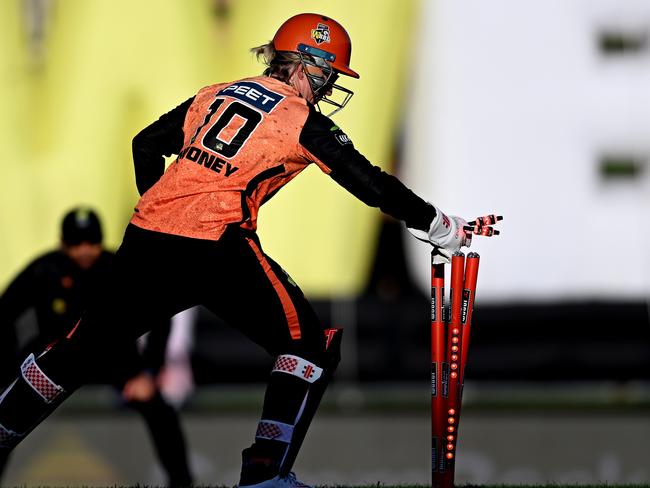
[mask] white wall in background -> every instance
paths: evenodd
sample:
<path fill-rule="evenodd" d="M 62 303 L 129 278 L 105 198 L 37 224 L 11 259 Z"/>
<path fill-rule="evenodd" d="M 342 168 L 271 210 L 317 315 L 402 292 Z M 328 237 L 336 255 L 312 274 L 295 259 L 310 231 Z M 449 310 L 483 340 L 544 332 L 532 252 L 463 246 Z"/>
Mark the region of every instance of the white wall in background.
<path fill-rule="evenodd" d="M 472 248 L 483 255 L 479 280 L 479 298 L 495 301 L 641 297 L 650 293 L 650 166 L 635 180 L 612 183 L 601 179 L 598 155 L 611 151 L 650 155 L 650 47 L 635 55 L 603 57 L 598 48 L 598 33 L 603 27 L 645 32 L 650 37 L 650 1 L 644 0 L 425 0 L 419 44 L 415 46 L 415 67 L 407 116 L 404 165 L 401 176 L 410 187 L 449 213 L 471 217 L 494 211 L 504 214 L 503 235 L 495 239 L 476 238 Z M 422 286 L 428 289 L 428 247 L 409 238 L 410 263 Z"/>

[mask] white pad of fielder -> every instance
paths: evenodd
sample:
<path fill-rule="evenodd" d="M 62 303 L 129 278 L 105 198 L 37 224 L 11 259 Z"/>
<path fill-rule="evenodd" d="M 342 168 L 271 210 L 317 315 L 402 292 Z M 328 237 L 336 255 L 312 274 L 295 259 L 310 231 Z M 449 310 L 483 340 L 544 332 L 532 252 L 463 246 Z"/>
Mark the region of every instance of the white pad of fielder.
<path fill-rule="evenodd" d="M 265 439 L 275 440 L 287 443 L 290 443 L 293 434 L 294 426 L 284 423 L 272 420 L 268 420 L 262 419 L 258 424 L 258 426 L 255 437 Z"/>
<path fill-rule="evenodd" d="M 0 424 L 0 447 L 8 448 L 13 447 L 17 440 L 23 436 L 7 428 Z"/>
<path fill-rule="evenodd" d="M 64 392 L 63 388 L 52 381 L 40 368 L 35 361 L 34 354 L 30 354 L 21 366 L 21 373 L 25 381 L 48 403 L 50 403 L 56 399 L 60 394 Z"/>
<path fill-rule="evenodd" d="M 288 354 L 278 356 L 275 362 L 272 372 L 280 372 L 290 374 L 310 383 L 313 383 L 321 377 L 323 370 L 315 364 L 297 356 Z"/>

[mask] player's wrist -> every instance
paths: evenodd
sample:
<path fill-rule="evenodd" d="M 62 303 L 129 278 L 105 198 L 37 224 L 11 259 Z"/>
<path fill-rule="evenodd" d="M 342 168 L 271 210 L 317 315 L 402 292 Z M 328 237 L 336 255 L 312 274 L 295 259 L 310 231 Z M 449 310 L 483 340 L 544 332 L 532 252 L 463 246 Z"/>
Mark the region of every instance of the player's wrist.
<path fill-rule="evenodd" d="M 452 220 L 438 208 L 434 206 L 435 214 L 427 233 L 430 241 L 438 241 L 446 238 L 453 231 Z"/>
<path fill-rule="evenodd" d="M 415 237 L 419 240 L 431 243 L 433 239 L 439 240 L 449 234 L 450 230 L 446 228 L 444 222 L 449 222 L 449 218 L 439 209 L 427 201 L 428 205 L 431 209 L 432 216 L 430 221 L 427 226 L 422 228 L 418 227 L 413 227 L 407 226 L 407 230 Z"/>

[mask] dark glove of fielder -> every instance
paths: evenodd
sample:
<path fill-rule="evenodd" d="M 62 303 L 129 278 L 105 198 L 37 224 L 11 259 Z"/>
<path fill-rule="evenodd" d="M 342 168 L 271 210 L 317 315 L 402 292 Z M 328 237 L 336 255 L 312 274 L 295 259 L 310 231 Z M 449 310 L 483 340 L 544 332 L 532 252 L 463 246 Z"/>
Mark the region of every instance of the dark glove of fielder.
<path fill-rule="evenodd" d="M 436 215 L 431 224 L 428 232 L 412 228 L 408 228 L 409 232 L 418 239 L 430 243 L 437 248 L 438 254 L 434 259 L 434 264 L 439 263 L 449 263 L 454 252 L 459 251 L 462 246 L 468 247 L 471 245 L 472 233 L 466 229 L 470 227 L 467 221 L 457 216 L 448 216 L 436 207 Z"/>

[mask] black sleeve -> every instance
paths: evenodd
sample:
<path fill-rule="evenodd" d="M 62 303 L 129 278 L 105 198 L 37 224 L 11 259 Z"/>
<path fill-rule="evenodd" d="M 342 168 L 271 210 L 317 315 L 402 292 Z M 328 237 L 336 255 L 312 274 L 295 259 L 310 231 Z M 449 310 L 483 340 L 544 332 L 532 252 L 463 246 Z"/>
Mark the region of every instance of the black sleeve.
<path fill-rule="evenodd" d="M 163 156 L 168 156 L 178 153 L 182 148 L 184 139 L 183 128 L 185 117 L 194 97 L 192 97 L 161 117 L 136 135 L 133 140 L 132 147 L 137 187 L 140 195 L 144 194 L 147 190 L 157 182 L 164 172 L 165 161 Z"/>
<path fill-rule="evenodd" d="M 38 291 L 38 282 L 35 270 L 35 264 L 33 263 L 25 269 L 10 283 L 2 296 L 0 296 L 0 329 L 10 326 L 14 326 L 15 322 L 21 314 L 35 304 L 32 299 Z"/>
<path fill-rule="evenodd" d="M 348 136 L 327 117 L 310 107 L 310 112 L 300 135 L 300 144 L 330 170 L 330 175 L 336 182 L 369 206 L 376 207 L 395 218 L 404 221 L 408 227 L 427 231 L 435 215 L 434 207 L 416 195 L 395 177 L 374 166 L 360 153 L 356 150 Z"/>
<path fill-rule="evenodd" d="M 18 361 L 18 346 L 16 338 L 16 320 L 28 309 L 34 305 L 32 298 L 38 292 L 34 263 L 20 273 L 9 285 L 0 298 L 0 369 L 0 387 L 4 386 L 7 381 L 13 378 L 14 370 Z"/>

